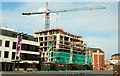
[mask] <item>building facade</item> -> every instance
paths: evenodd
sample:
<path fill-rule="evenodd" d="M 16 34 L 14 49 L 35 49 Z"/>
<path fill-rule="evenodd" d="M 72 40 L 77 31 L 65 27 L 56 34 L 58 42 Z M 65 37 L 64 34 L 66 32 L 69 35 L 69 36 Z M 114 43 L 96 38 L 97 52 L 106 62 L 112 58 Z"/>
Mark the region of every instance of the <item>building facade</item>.
<path fill-rule="evenodd" d="M 16 69 L 12 66 L 14 66 L 14 62 L 16 61 L 16 46 L 18 39 L 17 40 L 17 35 L 18 33 L 13 30 L 6 28 L 0 28 L 0 61 L 2 65 L 2 70 L 12 70 Z M 23 66 L 25 62 L 29 64 L 30 66 L 27 68 L 30 68 L 32 64 L 33 62 L 37 64 L 38 63 L 40 62 L 36 61 L 39 57 L 39 52 L 38 47 L 39 49 L 39 44 L 34 38 L 32 35 L 26 35 L 28 34 L 24 35 L 23 34 L 22 41 L 20 55 L 20 57 L 19 68 L 23 68 L 25 66 Z M 15 63 L 15 67 L 17 68 L 17 63 Z"/>
<path fill-rule="evenodd" d="M 65 57 L 65 54 L 67 58 L 66 58 L 66 60 L 64 60 L 65 58 L 62 59 L 62 56 L 60 60 L 62 59 L 62 60 L 66 61 L 66 63 L 74 63 L 74 61 L 75 60 L 74 57 L 75 55 L 72 54 L 80 54 L 80 55 L 85 55 L 85 52 L 84 52 L 83 40 L 82 40 L 82 36 L 75 35 L 67 32 L 66 32 L 62 29 L 61 28 L 51 28 L 51 29 L 47 29 L 47 30 L 41 30 L 41 31 L 35 32 L 35 34 L 37 34 L 36 38 L 38 39 L 38 41 L 40 44 L 41 57 L 44 57 L 46 62 L 54 62 L 54 60 L 55 58 L 54 57 L 50 57 L 50 59 L 48 59 L 48 51 L 50 48 L 49 47 L 51 43 L 53 42 L 53 48 L 52 48 L 52 51 L 54 51 L 50 53 L 50 56 L 56 56 L 57 58 L 58 54 L 61 54 L 61 56 L 63 55 Z M 84 56 L 83 56 L 83 60 L 86 60 L 84 59 Z M 55 53 L 57 53 L 56 55 Z M 62 53 L 64 53 L 64 55 Z M 60 57 L 60 55 L 59 56 Z M 53 52 L 54 52 L 54 53 Z M 68 54 L 67 53 L 68 53 Z M 56 56 L 57 55 L 57 56 Z M 68 57 L 67 57 L 68 56 Z M 77 60 L 77 59 L 76 59 Z M 80 59 L 79 59 L 80 60 Z M 69 61 L 68 61 L 69 60 Z M 82 62 L 82 61 L 81 61 Z M 61 63 L 62 63 L 62 62 Z"/>
<path fill-rule="evenodd" d="M 90 55 L 92 64 L 93 66 L 93 70 L 104 70 L 104 52 L 99 48 L 89 48 L 88 50 Z"/>

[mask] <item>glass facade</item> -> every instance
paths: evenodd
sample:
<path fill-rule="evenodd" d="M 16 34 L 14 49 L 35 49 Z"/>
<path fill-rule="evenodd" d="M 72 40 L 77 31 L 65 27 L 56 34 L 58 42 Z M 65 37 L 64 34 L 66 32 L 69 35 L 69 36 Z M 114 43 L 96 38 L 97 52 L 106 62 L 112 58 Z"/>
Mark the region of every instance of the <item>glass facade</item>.
<path fill-rule="evenodd" d="M 30 45 L 31 44 L 26 44 L 22 43 L 21 50 L 31 51 L 38 52 L 38 46 Z"/>
<path fill-rule="evenodd" d="M 39 59 L 39 55 L 27 54 L 23 53 L 22 52 L 20 56 L 22 60 L 38 60 Z"/>

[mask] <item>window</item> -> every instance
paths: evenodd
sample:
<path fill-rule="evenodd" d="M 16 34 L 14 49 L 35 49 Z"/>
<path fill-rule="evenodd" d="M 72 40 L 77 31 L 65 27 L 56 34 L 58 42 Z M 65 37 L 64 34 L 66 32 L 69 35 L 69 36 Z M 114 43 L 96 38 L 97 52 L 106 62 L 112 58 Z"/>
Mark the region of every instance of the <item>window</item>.
<path fill-rule="evenodd" d="M 52 31 L 50 31 L 49 34 L 50 36 L 52 33 Z"/>
<path fill-rule="evenodd" d="M 9 47 L 9 45 L 10 41 L 5 41 L 5 47 Z"/>
<path fill-rule="evenodd" d="M 52 51 L 51 56 L 53 56 L 53 52 Z"/>
<path fill-rule="evenodd" d="M 60 57 L 56 57 L 56 60 L 60 60 Z"/>
<path fill-rule="evenodd" d="M 29 50 L 28 47 L 28 45 L 26 44 L 21 44 L 21 50 Z"/>
<path fill-rule="evenodd" d="M 46 41 L 45 46 L 47 46 L 47 42 Z"/>
<path fill-rule="evenodd" d="M 40 37 L 39 40 L 42 41 L 43 41 L 43 37 Z"/>
<path fill-rule="evenodd" d="M 1 50 L 0 52 L 0 59 L 1 57 Z"/>
<path fill-rule="evenodd" d="M 37 42 L 38 42 L 38 39 L 36 38 L 33 39 Z"/>
<path fill-rule="evenodd" d="M 13 37 L 17 38 L 17 34 L 15 33 L 13 33 L 12 36 Z"/>
<path fill-rule="evenodd" d="M 38 46 L 31 45 L 27 44 L 22 44 L 21 46 L 21 50 L 32 51 L 38 51 Z M 43 46 L 43 43 L 42 44 Z"/>
<path fill-rule="evenodd" d="M 8 58 L 9 53 L 10 52 L 6 51 L 4 53 L 4 58 Z"/>
<path fill-rule="evenodd" d="M 44 35 L 47 35 L 47 32 L 45 32 Z"/>
<path fill-rule="evenodd" d="M 43 53 L 43 58 L 45 54 L 46 53 Z"/>
<path fill-rule="evenodd" d="M 12 49 L 16 49 L 16 42 L 13 42 L 13 45 Z"/>
<path fill-rule="evenodd" d="M 0 40 L 0 46 L 2 46 L 2 40 Z"/>
<path fill-rule="evenodd" d="M 40 43 L 40 46 L 43 46 L 43 43 Z"/>
<path fill-rule="evenodd" d="M 15 59 L 15 52 L 12 52 L 12 59 Z"/>
<path fill-rule="evenodd" d="M 70 39 L 68 37 L 64 37 L 64 40 L 67 41 Z"/>
<path fill-rule="evenodd" d="M 21 53 L 21 59 L 24 60 L 37 60 L 38 58 L 38 56 L 37 55 L 25 54 Z"/>
<path fill-rule="evenodd" d="M 51 58 L 51 61 L 53 61 L 53 58 Z"/>
<path fill-rule="evenodd" d="M 56 41 L 55 40 L 54 45 L 56 45 Z"/>
<path fill-rule="evenodd" d="M 54 36 L 54 40 L 56 40 L 56 36 Z"/>
<path fill-rule="evenodd" d="M 47 37 L 45 37 L 45 41 L 47 41 Z"/>

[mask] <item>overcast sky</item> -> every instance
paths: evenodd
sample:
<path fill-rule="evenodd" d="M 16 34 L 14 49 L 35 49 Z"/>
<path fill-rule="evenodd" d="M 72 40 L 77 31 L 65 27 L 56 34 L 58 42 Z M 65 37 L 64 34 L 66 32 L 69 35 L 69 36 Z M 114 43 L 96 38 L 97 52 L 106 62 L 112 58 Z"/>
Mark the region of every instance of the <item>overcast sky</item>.
<path fill-rule="evenodd" d="M 93 6 L 102 6 L 106 7 L 106 9 L 98 10 L 79 11 L 78 11 L 63 13 L 59 13 L 58 15 L 54 14 L 50 14 L 51 21 L 50 22 L 51 27 L 59 27 L 64 29 L 64 31 L 79 35 L 83 36 L 83 40 L 87 43 L 88 47 L 97 48 L 101 48 L 105 53 L 105 57 L 106 59 L 110 59 L 111 55 L 112 55 L 118 52 L 118 3 L 116 2 L 76 2 L 71 0 L 71 2 L 49 2 L 49 8 L 52 9 L 59 9 L 76 8 L 88 6 L 90 7 Z M 34 34 L 35 31 L 44 29 L 44 16 L 46 15 L 29 16 L 22 16 L 22 12 L 33 12 L 38 10 L 39 9 L 41 11 L 45 10 L 45 2 L 31 2 L 25 2 L 22 0 L 21 1 L 23 2 L 21 2 L 18 0 L 18 2 L 13 2 L 16 0 L 4 0 L 4 2 L 0 3 L 1 6 L 0 13 L 2 13 L 2 15 L 0 15 L 0 22 L 4 28 L 6 25 L 7 27 L 15 30 L 16 31 L 23 31 L 26 33 L 30 34 Z"/>

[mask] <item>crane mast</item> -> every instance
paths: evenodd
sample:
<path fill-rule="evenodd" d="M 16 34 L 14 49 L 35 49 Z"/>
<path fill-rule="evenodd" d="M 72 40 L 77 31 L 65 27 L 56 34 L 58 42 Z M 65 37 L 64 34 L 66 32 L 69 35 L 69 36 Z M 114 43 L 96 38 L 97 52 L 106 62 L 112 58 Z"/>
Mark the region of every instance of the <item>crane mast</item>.
<path fill-rule="evenodd" d="M 104 9 L 106 8 L 102 6 L 88 7 L 75 8 L 63 9 L 56 9 L 58 10 L 54 9 L 56 10 L 52 9 L 48 9 L 48 2 L 46 2 L 46 11 L 40 12 L 26 12 L 21 14 L 24 15 L 28 15 L 28 16 L 32 15 L 41 14 L 45 14 L 45 29 L 49 29 L 50 27 L 50 13 L 56 13 L 67 12 L 78 11 L 91 10 L 95 10 Z"/>
<path fill-rule="evenodd" d="M 46 7 L 45 20 L 45 29 L 51 28 L 50 27 L 50 13 L 48 7 L 48 2 L 46 2 Z"/>

